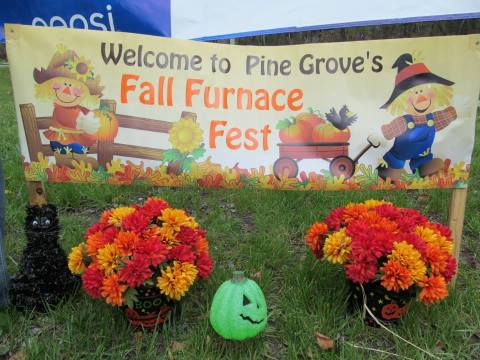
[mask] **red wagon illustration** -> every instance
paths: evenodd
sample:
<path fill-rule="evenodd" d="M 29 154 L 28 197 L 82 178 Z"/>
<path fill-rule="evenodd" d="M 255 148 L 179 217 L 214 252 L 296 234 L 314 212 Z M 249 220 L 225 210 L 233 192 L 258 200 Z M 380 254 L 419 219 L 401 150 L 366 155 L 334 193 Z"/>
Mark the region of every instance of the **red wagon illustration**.
<path fill-rule="evenodd" d="M 322 159 L 329 162 L 329 170 L 333 176 L 342 176 L 346 179 L 350 178 L 355 173 L 355 166 L 359 159 L 372 147 L 376 148 L 380 145 L 374 145 L 369 139 L 367 144 L 354 159 L 350 158 L 348 154 L 349 150 L 349 142 L 327 142 L 305 143 L 290 144 L 278 143 L 280 156 L 275 162 L 273 166 L 274 175 L 278 178 L 282 176 L 286 175 L 290 178 L 295 178 L 298 174 L 298 162 L 304 159 Z"/>

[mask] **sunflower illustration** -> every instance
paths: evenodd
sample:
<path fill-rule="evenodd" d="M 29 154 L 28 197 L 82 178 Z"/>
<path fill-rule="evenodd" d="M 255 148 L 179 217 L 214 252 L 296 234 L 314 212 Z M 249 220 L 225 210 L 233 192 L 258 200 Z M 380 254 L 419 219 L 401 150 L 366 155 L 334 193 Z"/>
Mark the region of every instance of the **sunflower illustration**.
<path fill-rule="evenodd" d="M 192 119 L 182 118 L 179 121 L 173 124 L 169 132 L 169 141 L 173 148 L 166 150 L 163 154 L 163 161 L 168 164 L 170 173 L 178 174 L 191 171 L 191 165 L 201 158 L 206 153 L 205 145 L 202 143 L 203 139 L 203 132 L 199 125 Z"/>
<path fill-rule="evenodd" d="M 193 120 L 184 118 L 173 124 L 173 125 L 169 132 L 169 141 L 172 145 L 173 148 L 179 151 L 184 154 L 190 153 L 201 145 L 203 138 L 202 139 L 203 132 L 198 125 Z"/>
<path fill-rule="evenodd" d="M 91 61 L 86 59 L 82 56 L 83 57 L 78 57 L 73 60 L 72 69 L 75 73 L 77 79 L 81 81 L 85 81 L 92 77 L 92 72 L 93 68 L 91 65 Z"/>

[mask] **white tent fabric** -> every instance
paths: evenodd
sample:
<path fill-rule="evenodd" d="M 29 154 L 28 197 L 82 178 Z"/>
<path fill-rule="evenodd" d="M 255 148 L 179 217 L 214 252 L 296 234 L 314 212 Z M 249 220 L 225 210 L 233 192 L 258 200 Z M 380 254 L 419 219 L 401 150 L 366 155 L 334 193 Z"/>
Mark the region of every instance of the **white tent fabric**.
<path fill-rule="evenodd" d="M 398 23 L 428 20 L 468 18 L 480 17 L 480 0 L 404 0 L 396 2 L 381 0 L 339 0 L 333 1 L 311 0 L 286 1 L 276 0 L 248 0 L 236 1 L 214 0 L 171 0 L 171 31 L 172 37 L 191 39 L 208 39 L 231 38 L 241 36 L 313 29 L 342 27 L 360 25 Z"/>

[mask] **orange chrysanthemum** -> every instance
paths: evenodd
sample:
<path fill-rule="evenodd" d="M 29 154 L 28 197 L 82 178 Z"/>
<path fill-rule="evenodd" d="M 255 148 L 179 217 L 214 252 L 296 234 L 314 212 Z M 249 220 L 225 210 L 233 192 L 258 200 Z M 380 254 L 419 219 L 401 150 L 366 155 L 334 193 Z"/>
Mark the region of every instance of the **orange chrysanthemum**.
<path fill-rule="evenodd" d="M 419 286 L 423 288 L 419 293 L 419 297 L 422 302 L 428 305 L 432 304 L 443 299 L 448 295 L 448 291 L 445 279 L 442 275 L 430 275 L 430 277 L 425 276 L 423 280 L 419 282 Z"/>
<path fill-rule="evenodd" d="M 351 203 L 344 208 L 343 218 L 346 224 L 352 220 L 357 219 L 363 214 L 367 212 L 368 210 L 367 206 L 363 204 L 359 204 Z"/>
<path fill-rule="evenodd" d="M 404 267 L 408 270 L 411 277 L 415 282 L 420 281 L 426 273 L 426 264 L 422 261 L 420 252 L 415 249 L 412 245 L 404 241 L 400 242 L 394 242 L 394 246 L 392 251 L 390 255 L 388 255 L 388 259 L 397 261 Z"/>
<path fill-rule="evenodd" d="M 133 251 L 140 240 L 137 234 L 131 231 L 120 231 L 117 235 L 115 239 L 114 243 L 117 247 L 118 252 L 120 256 L 131 256 L 133 253 Z"/>
<path fill-rule="evenodd" d="M 431 269 L 433 273 L 437 275 L 441 273 L 446 269 L 449 256 L 449 254 L 441 249 L 436 245 L 431 244 L 427 244 L 426 249 L 426 257 Z"/>
<path fill-rule="evenodd" d="M 393 260 L 389 260 L 380 270 L 384 273 L 381 279 L 381 283 L 383 287 L 390 291 L 398 292 L 401 290 L 406 290 L 413 284 L 413 280 L 408 269 L 401 265 L 400 261 Z"/>
<path fill-rule="evenodd" d="M 96 259 L 98 249 L 99 249 L 104 246 L 104 240 L 102 232 L 99 231 L 87 237 L 86 244 L 86 252 L 92 259 Z"/>
<path fill-rule="evenodd" d="M 110 223 L 109 222 L 110 217 L 112 214 L 112 210 L 107 210 L 103 212 L 102 213 L 100 217 L 99 223 L 106 224 Z"/>
<path fill-rule="evenodd" d="M 192 244 L 194 249 L 195 254 L 197 255 L 204 252 L 207 253 L 209 249 L 207 240 L 205 238 L 201 237 L 196 242 Z"/>
<path fill-rule="evenodd" d="M 159 226 L 155 225 L 149 227 L 142 232 L 142 236 L 145 240 L 146 239 L 153 237 L 159 237 L 161 234 L 161 229 Z"/>
<path fill-rule="evenodd" d="M 328 260 L 333 263 L 344 264 L 348 259 L 351 252 L 351 248 L 350 246 L 352 239 L 346 235 L 346 228 L 343 228 L 338 231 L 331 234 L 325 239 L 325 243 L 323 247 L 324 256 Z"/>
<path fill-rule="evenodd" d="M 321 258 L 322 254 L 323 242 L 323 237 L 327 234 L 328 230 L 327 224 L 318 222 L 312 225 L 305 236 L 305 240 L 307 244 L 317 257 Z"/>
<path fill-rule="evenodd" d="M 105 298 L 107 303 L 116 306 L 121 306 L 123 303 L 123 293 L 127 290 L 127 285 L 120 284 L 118 274 L 113 274 L 108 277 L 104 279 L 102 284 L 101 291 L 101 295 Z"/>
<path fill-rule="evenodd" d="M 398 232 L 398 226 L 395 222 L 384 217 L 379 214 L 375 211 L 367 211 L 359 215 L 359 219 L 360 219 L 366 223 L 368 223 L 371 228 L 379 229 L 393 233 Z"/>

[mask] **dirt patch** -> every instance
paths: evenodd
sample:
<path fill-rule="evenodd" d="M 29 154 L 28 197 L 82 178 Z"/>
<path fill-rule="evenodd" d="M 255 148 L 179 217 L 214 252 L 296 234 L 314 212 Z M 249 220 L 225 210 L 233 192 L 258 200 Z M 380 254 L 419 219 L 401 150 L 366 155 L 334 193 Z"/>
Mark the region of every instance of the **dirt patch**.
<path fill-rule="evenodd" d="M 480 262 L 476 254 L 476 253 L 469 249 L 464 247 L 465 248 L 462 248 L 460 256 L 461 260 L 465 261 L 469 266 L 477 270 L 480 270 Z"/>

